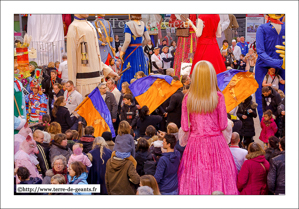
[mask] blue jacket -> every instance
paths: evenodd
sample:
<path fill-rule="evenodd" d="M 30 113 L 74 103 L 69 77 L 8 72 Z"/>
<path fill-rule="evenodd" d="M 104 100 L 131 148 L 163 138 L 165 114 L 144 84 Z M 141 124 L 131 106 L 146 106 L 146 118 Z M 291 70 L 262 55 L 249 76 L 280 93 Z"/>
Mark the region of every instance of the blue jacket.
<path fill-rule="evenodd" d="M 248 50 L 248 46 L 247 42 L 241 43 L 242 42 L 238 42 L 237 45 L 238 46 L 240 47 L 241 51 L 241 52 L 245 57 L 246 55 L 247 54 L 249 49 Z"/>
<path fill-rule="evenodd" d="M 180 152 L 176 150 L 174 152 L 164 153 L 162 155 L 158 163 L 155 175 L 154 177 L 155 177 L 159 186 L 161 192 L 172 192 L 178 188 L 178 179 L 177 172 L 179 167 L 180 161 Z"/>
<path fill-rule="evenodd" d="M 86 185 L 88 184 L 86 180 L 88 176 L 88 174 L 84 172 L 85 173 L 83 173 L 78 177 L 76 176 L 75 175 L 71 181 L 71 177 L 69 174 L 68 177 L 67 176 L 69 184 L 73 184 L 75 180 L 80 179 L 82 180 L 77 184 L 86 184 Z M 91 193 L 89 192 L 84 192 L 80 193 L 74 192 L 73 195 L 91 195 Z"/>

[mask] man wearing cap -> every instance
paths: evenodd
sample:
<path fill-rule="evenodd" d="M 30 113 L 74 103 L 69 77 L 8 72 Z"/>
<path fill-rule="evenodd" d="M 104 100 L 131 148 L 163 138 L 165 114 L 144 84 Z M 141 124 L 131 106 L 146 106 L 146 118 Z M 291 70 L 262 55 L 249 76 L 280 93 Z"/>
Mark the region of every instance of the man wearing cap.
<path fill-rule="evenodd" d="M 248 45 L 246 41 L 245 43 L 245 39 L 243 35 L 241 38 L 240 36 L 240 41 L 237 45 L 241 48 L 241 53 L 245 55 L 248 53 Z"/>
<path fill-rule="evenodd" d="M 153 73 L 157 74 L 157 72 L 158 74 L 160 70 L 161 72 L 163 68 L 163 64 L 161 55 L 159 54 L 160 50 L 160 48 L 159 47 L 155 47 L 154 50 L 154 54 L 151 56 L 152 68 Z"/>
<path fill-rule="evenodd" d="M 238 46 L 235 39 L 233 39 L 232 42 L 232 46 L 230 47 L 232 50 L 234 57 L 235 60 L 239 60 L 240 58 L 241 53 L 242 55 L 240 47 Z"/>
<path fill-rule="evenodd" d="M 163 38 L 162 45 L 159 45 L 160 50 L 160 54 L 161 54 L 164 46 L 167 46 L 167 41 L 168 40 L 164 39 Z"/>
<path fill-rule="evenodd" d="M 26 108 L 27 114 L 27 118 L 29 121 L 29 123 L 37 123 L 42 120 L 42 115 L 46 114 L 47 112 L 47 103 L 48 101 L 46 95 L 42 93 L 40 85 L 33 82 L 31 82 L 30 85 L 30 87 L 32 91 L 33 92 L 25 96 Z"/>
<path fill-rule="evenodd" d="M 172 55 L 170 55 L 172 54 L 168 52 L 168 46 L 164 46 L 162 49 L 163 52 L 161 53 L 161 57 L 163 61 L 163 68 L 166 69 L 170 68 L 171 63 L 173 60 L 174 59 Z"/>

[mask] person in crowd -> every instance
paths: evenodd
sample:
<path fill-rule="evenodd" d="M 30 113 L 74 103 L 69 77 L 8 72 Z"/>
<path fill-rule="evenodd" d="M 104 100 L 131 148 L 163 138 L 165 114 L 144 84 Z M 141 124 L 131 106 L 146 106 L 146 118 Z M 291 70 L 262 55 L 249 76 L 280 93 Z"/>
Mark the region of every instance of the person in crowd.
<path fill-rule="evenodd" d="M 18 177 L 20 181 L 19 185 L 20 184 L 42 184 L 42 179 L 41 179 L 37 177 L 30 177 L 30 173 L 28 169 L 26 167 L 22 167 L 22 166 L 18 168 L 16 174 Z M 16 189 L 15 192 L 15 194 L 20 195 L 36 195 L 36 193 L 16 193 Z"/>
<path fill-rule="evenodd" d="M 42 177 L 44 177 L 47 170 L 49 170 L 50 167 L 49 166 L 48 159 L 47 159 L 49 155 L 49 148 L 46 148 L 46 149 L 42 146 L 44 139 L 44 135 L 42 131 L 40 130 L 36 130 L 33 134 L 33 138 L 36 142 L 37 147 L 39 152 L 38 151 L 37 158 L 38 162 L 39 160 L 39 165 L 38 169 L 40 173 L 41 175 L 42 173 Z"/>
<path fill-rule="evenodd" d="M 279 90 L 279 83 L 281 84 L 285 84 L 285 80 L 283 80 L 276 70 L 275 68 L 269 68 L 268 72 L 265 76 L 262 84 L 263 87 L 267 86 L 271 87 L 277 91 Z"/>
<path fill-rule="evenodd" d="M 235 39 L 232 40 L 232 45 L 230 47 L 232 50 L 232 54 L 233 52 L 234 58 L 235 60 L 239 60 L 240 58 L 240 56 L 242 52 L 241 53 L 241 48 L 238 46 Z M 236 69 L 235 67 L 234 69 Z"/>
<path fill-rule="evenodd" d="M 153 160 L 153 157 L 149 150 L 149 145 L 148 141 L 144 138 L 139 138 L 137 145 L 135 159 L 137 162 L 137 169 L 136 167 L 137 173 L 141 176 L 143 176 L 145 174 L 144 169 L 144 165 L 145 161 L 149 160 Z"/>
<path fill-rule="evenodd" d="M 46 94 L 48 98 L 48 102 L 50 115 L 52 114 L 52 106 L 51 108 L 52 101 L 54 98 L 53 93 L 54 95 L 53 87 L 55 83 L 57 83 L 61 84 L 61 79 L 57 77 L 57 72 L 56 70 L 52 70 L 50 74 L 50 77 L 46 80 L 44 85 L 46 86 L 42 87 L 45 89 L 45 94 Z"/>
<path fill-rule="evenodd" d="M 67 140 L 67 146 L 72 150 L 73 150 L 73 146 L 75 143 L 73 140 L 73 134 L 72 130 L 68 129 L 65 133 Z"/>
<path fill-rule="evenodd" d="M 245 41 L 245 39 L 243 35 L 241 38 L 240 36 L 240 40 L 237 44 L 237 46 L 239 46 L 241 50 L 241 52 L 244 56 L 245 55 L 248 53 L 248 45 Z"/>
<path fill-rule="evenodd" d="M 171 61 L 172 63 L 174 59 L 173 56 L 169 52 L 168 48 L 169 50 L 168 46 L 164 46 L 162 50 L 161 57 L 163 61 L 163 69 L 169 69 L 171 66 Z"/>
<path fill-rule="evenodd" d="M 64 96 L 66 103 L 65 107 L 68 109 L 70 114 L 72 114 L 76 108 L 80 105 L 83 100 L 83 98 L 81 94 L 76 90 L 75 89 L 73 81 L 69 81 L 71 80 L 67 81 L 65 85 L 66 91 L 64 92 Z"/>
<path fill-rule="evenodd" d="M 270 167 L 269 172 L 267 178 L 267 183 L 269 191 L 270 192 L 273 194 L 278 195 L 284 195 L 285 193 L 285 137 L 282 137 L 279 143 L 279 148 L 281 152 L 280 155 L 279 155 L 275 157 L 270 160 Z"/>
<path fill-rule="evenodd" d="M 272 111 L 270 110 L 268 110 L 264 112 L 263 117 L 260 124 L 261 124 L 261 128 L 262 128 L 259 139 L 266 144 L 268 143 L 268 141 L 269 137 L 274 136 L 278 129 L 276 124 L 274 120 L 272 115 Z"/>
<path fill-rule="evenodd" d="M 86 166 L 81 162 L 75 161 L 73 162 L 72 162 L 68 168 L 68 172 L 69 172 L 68 176 L 68 180 L 69 184 L 81 184 L 86 185 L 88 184 L 86 180 L 88 176 Z M 73 195 L 91 195 L 91 193 L 89 192 L 74 192 Z"/>
<path fill-rule="evenodd" d="M 177 48 L 176 41 L 172 41 L 169 48 L 169 52 L 172 53 L 173 50 L 177 50 L 175 49 Z"/>
<path fill-rule="evenodd" d="M 240 58 L 238 62 L 239 67 L 238 70 L 242 70 L 245 71 L 246 67 L 245 55 L 243 53 L 242 55 L 241 53 Z"/>
<path fill-rule="evenodd" d="M 60 62 L 58 61 L 57 60 L 54 64 L 55 67 L 57 71 L 58 77 L 59 78 L 61 78 L 61 74 L 59 74 L 59 72 Z"/>
<path fill-rule="evenodd" d="M 234 58 L 232 62 L 232 68 L 235 69 L 239 69 L 239 60 L 238 60 Z"/>
<path fill-rule="evenodd" d="M 50 149 L 50 153 L 49 155 L 51 164 L 54 160 L 54 157 L 58 155 L 63 155 L 66 159 L 68 161 L 70 156 L 72 155 L 72 151 L 67 147 L 67 140 L 65 134 L 56 134 L 54 138 L 54 141 Z"/>
<path fill-rule="evenodd" d="M 173 135 L 175 136 L 177 141 L 175 146 L 176 147 L 174 148 L 180 152 L 180 157 L 182 158 L 185 148 L 185 145 L 184 147 L 180 145 L 178 135 L 179 130 L 176 124 L 174 123 L 169 123 L 167 127 L 167 134 Z"/>
<path fill-rule="evenodd" d="M 277 111 L 278 106 L 281 102 L 281 98 L 277 91 L 273 89 L 273 88 L 269 86 L 266 86 L 262 88 L 262 109 L 264 113 L 267 110 L 271 110 L 274 116 L 275 116 L 274 119 L 275 121 L 278 116 L 278 109 Z"/>
<path fill-rule="evenodd" d="M 228 67 L 230 67 L 232 63 L 232 58 L 228 52 L 227 50 L 222 50 L 221 52 L 222 58 L 226 68 L 228 69 Z"/>
<path fill-rule="evenodd" d="M 163 149 L 167 149 L 166 153 L 162 153 L 162 157 L 159 160 L 156 171 L 155 176 L 154 176 L 159 186 L 161 194 L 164 195 L 177 195 L 178 193 L 178 179 L 177 172 L 179 167 L 180 161 L 180 153 L 176 150 L 174 150 L 175 144 L 176 144 L 176 140 L 175 136 L 167 134 L 165 134 L 163 138 Z"/>
<path fill-rule="evenodd" d="M 280 154 L 281 150 L 280 152 L 279 144 L 280 140 L 276 137 L 274 136 L 270 136 L 268 140 L 268 145 L 266 150 L 265 151 L 265 157 L 268 162 L 270 162 L 270 160 Z"/>
<path fill-rule="evenodd" d="M 106 166 L 105 181 L 108 195 L 134 195 L 136 194 L 136 190 L 135 185 L 138 185 L 140 182 L 140 177 L 136 171 L 136 169 L 132 161 L 125 158 L 121 158 L 116 156 L 112 156 L 107 162 Z"/>
<path fill-rule="evenodd" d="M 269 162 L 265 159 L 265 153 L 262 147 L 257 143 L 254 142 L 249 145 L 248 150 L 248 155 L 246 155 L 247 160 L 244 162 L 242 167 L 238 175 L 237 186 L 239 191 L 241 195 L 264 195 L 268 194 L 267 185 L 267 176 L 270 166 Z"/>
<path fill-rule="evenodd" d="M 155 127 L 151 125 L 150 125 L 146 128 L 145 132 L 145 136 L 142 137 L 144 138 L 148 141 L 149 145 L 152 145 L 150 144 L 158 139 L 158 138 L 157 134 L 156 136 L 157 131 Z"/>
<path fill-rule="evenodd" d="M 150 142 L 150 147 L 149 149 L 151 153 L 152 153 L 154 158 L 157 163 L 158 163 L 158 162 L 161 157 L 163 152 L 167 152 L 165 151 L 167 150 L 163 149 L 163 138 L 164 140 L 163 136 L 165 136 L 160 134 L 165 132 L 159 131 L 157 132 L 157 136 L 154 141 L 153 139 L 151 143 Z"/>
<path fill-rule="evenodd" d="M 116 68 L 115 59 L 113 58 L 109 58 L 109 62 L 108 60 L 109 64 L 109 66 L 114 72 L 118 73 Z"/>
<path fill-rule="evenodd" d="M 51 184 L 66 184 L 66 182 L 65 177 L 61 174 L 57 174 L 53 176 L 52 176 L 51 180 Z M 67 193 L 63 192 L 65 193 L 49 193 L 49 195 L 73 195 L 73 193 Z"/>
<path fill-rule="evenodd" d="M 101 83 L 100 85 L 99 83 L 99 88 L 101 95 L 107 106 L 110 112 L 112 121 L 114 126 L 115 126 L 117 115 L 117 105 L 116 100 L 113 93 L 107 92 L 107 87 L 105 83 Z"/>
<path fill-rule="evenodd" d="M 117 106 L 119 105 L 120 101 L 121 93 L 117 88 L 115 84 L 115 81 L 113 79 L 109 79 L 107 82 L 107 86 L 109 90 L 109 92 L 110 92 L 114 95 L 116 102 Z"/>
<path fill-rule="evenodd" d="M 182 86 L 190 85 L 191 81 L 190 76 L 186 75 L 182 75 L 184 76 L 181 76 L 181 83 L 184 85 Z"/>
<path fill-rule="evenodd" d="M 237 179 L 237 170 L 233 158 L 226 141 L 221 131 L 226 129 L 228 122 L 224 96 L 218 88 L 216 72 L 212 64 L 207 61 L 199 61 L 194 67 L 191 84 L 190 88 L 182 103 L 181 127 L 183 132 L 180 144 L 183 146 L 187 144 L 180 165 L 178 172 L 179 190 L 179 195 L 196 194 L 205 195 L 210 195 L 213 191 L 217 190 L 221 191 L 227 195 L 236 195 L 238 192 L 236 183 Z M 197 182 L 196 186 L 191 182 Z M 224 162 L 220 159 L 226 159 Z M 209 156 L 207 159 L 205 156 Z"/>
<path fill-rule="evenodd" d="M 139 79 L 147 76 L 145 74 L 143 71 L 138 71 L 136 74 L 137 79 Z"/>
<path fill-rule="evenodd" d="M 175 72 L 173 68 L 169 68 L 167 69 L 166 70 L 166 75 L 173 77 L 175 76 Z"/>
<path fill-rule="evenodd" d="M 68 70 L 67 59 L 67 55 L 63 55 L 62 58 L 62 62 L 60 64 L 58 71 L 58 75 L 60 75 L 62 80 L 62 81 L 67 82 L 68 80 Z"/>
<path fill-rule="evenodd" d="M 53 62 L 49 62 L 47 67 L 46 70 L 48 75 L 50 75 L 52 70 L 55 70 L 57 73 L 58 71 L 55 66 L 55 63 Z"/>
<path fill-rule="evenodd" d="M 156 195 L 161 195 L 158 184 L 154 176 L 150 175 L 144 175 L 140 177 L 140 187 L 145 186 L 147 186 L 153 189 L 153 194 Z"/>
<path fill-rule="evenodd" d="M 136 195 L 154 195 L 153 190 L 153 189 L 148 186 L 141 186 L 139 187 L 138 187 Z"/>
<path fill-rule="evenodd" d="M 87 126 L 85 129 L 85 135 L 81 137 L 79 141 L 77 142 L 83 144 L 83 152 L 87 154 L 92 148 L 92 145 L 95 138 L 94 135 L 94 127 L 90 126 Z"/>
<path fill-rule="evenodd" d="M 122 62 L 121 59 L 117 59 L 116 62 L 116 69 L 119 74 L 121 71 Z M 119 52 L 115 54 L 117 55 L 114 57 L 119 57 Z M 120 52 L 121 51 L 121 47 L 117 48 L 119 49 Z"/>
<path fill-rule="evenodd" d="M 165 108 L 167 118 L 167 122 L 168 124 L 172 122 L 176 124 L 178 127 L 179 129 L 181 126 L 181 111 L 182 103 L 184 96 L 184 95 L 179 89 L 172 95 L 171 96 L 169 102 L 169 106 Z"/>
<path fill-rule="evenodd" d="M 57 99 L 59 96 L 64 96 L 64 91 L 62 85 L 58 83 L 55 83 L 53 86 L 53 91 L 54 91 L 53 95 L 53 99 L 51 103 L 51 109 L 55 108 L 54 107 L 54 103 Z"/>
<path fill-rule="evenodd" d="M 56 122 L 51 122 L 49 127 L 48 130 L 48 131 L 51 136 L 51 140 L 54 140 L 55 135 L 61 133 L 62 133 L 60 124 Z"/>
<path fill-rule="evenodd" d="M 240 139 L 240 137 L 238 133 L 237 132 L 233 132 L 232 134 L 231 141 L 230 150 L 233 156 L 238 172 L 240 171 L 243 164 L 246 159 L 246 155 L 248 154 L 248 151 L 239 147 Z"/>
<path fill-rule="evenodd" d="M 114 151 L 116 151 L 112 154 L 119 158 L 127 158 L 133 161 L 135 165 L 134 159 L 135 155 L 135 143 L 134 138 L 130 135 L 131 127 L 130 129 L 130 124 L 126 121 L 121 121 L 119 125 L 118 131 L 118 135 L 116 136 L 115 143 L 113 150 Z"/>
<path fill-rule="evenodd" d="M 49 150 L 47 151 L 49 152 L 51 140 L 51 136 L 48 132 L 44 131 L 42 131 L 44 135 L 44 140 L 42 144 L 41 145 L 45 150 Z M 46 155 L 48 163 L 50 162 L 49 158 L 49 154 Z"/>
<path fill-rule="evenodd" d="M 190 85 L 184 85 L 183 88 L 182 92 L 185 96 L 188 91 L 189 91 Z"/>
<path fill-rule="evenodd" d="M 113 150 L 115 143 L 113 141 L 112 137 L 112 133 L 110 132 L 103 132 L 102 136 L 104 139 L 108 147 L 107 148 L 112 151 L 113 151 Z"/>
<path fill-rule="evenodd" d="M 248 52 L 245 57 L 246 63 L 246 71 L 253 72 L 256 62 L 257 58 L 257 55 L 251 47 L 248 51 Z"/>
<path fill-rule="evenodd" d="M 50 125 L 51 119 L 50 115 L 46 114 L 45 113 L 42 117 L 41 123 L 35 126 L 36 129 L 43 131 L 48 131 L 48 129 Z"/>
<path fill-rule="evenodd" d="M 278 130 L 277 134 L 280 138 L 281 137 L 285 136 L 285 97 L 284 93 L 280 90 L 278 90 L 278 92 L 280 95 L 282 99 L 280 104 L 279 104 L 277 108 L 278 114 Z"/>
<path fill-rule="evenodd" d="M 67 108 L 65 107 L 66 103 L 65 98 L 62 96 L 61 96 L 57 98 L 57 99 L 54 103 L 54 107 L 52 111 L 53 120 L 51 121 L 54 121 L 60 124 L 62 133 L 65 133 L 65 131 L 72 128 L 75 123 L 78 123 L 78 121 L 77 117 L 71 117 L 69 112 Z"/>
<path fill-rule="evenodd" d="M 158 115 L 149 115 L 149 108 L 147 106 L 143 106 L 140 111 L 139 117 L 137 121 L 137 129 L 139 129 L 140 136 L 143 137 L 145 136 L 145 131 L 146 129 L 149 125 L 153 125 L 155 127 L 162 121 L 162 117 Z"/>
<path fill-rule="evenodd" d="M 115 43 L 115 51 L 116 53 L 120 50 L 117 49 L 120 47 L 120 42 L 118 34 L 117 36 L 116 34 L 114 39 Z"/>
<path fill-rule="evenodd" d="M 123 121 L 125 120 L 126 121 L 130 124 L 131 128 L 131 129 L 135 130 L 136 128 L 138 116 L 138 110 L 136 106 L 133 102 L 132 99 L 132 95 L 130 94 L 126 94 L 123 96 L 123 100 L 124 104 L 121 108 L 121 115 L 120 120 Z"/>
<path fill-rule="evenodd" d="M 68 162 L 68 166 L 69 168 L 71 163 L 76 161 L 81 162 L 85 165 L 85 166 L 90 168 L 92 165 L 91 161 L 89 159 L 86 155 L 83 154 L 83 145 L 79 143 L 75 143 L 73 147 L 73 153 L 70 157 Z"/>
<path fill-rule="evenodd" d="M 158 116 L 159 114 L 162 118 L 161 123 L 160 121 L 159 128 L 160 130 L 165 132 L 166 131 L 167 123 L 167 114 L 166 109 L 169 105 L 170 99 L 170 97 L 168 98 L 159 106 L 155 112 L 152 112 L 155 114 L 156 112 Z"/>
<path fill-rule="evenodd" d="M 42 184 L 49 184 L 51 183 L 51 179 L 54 175 L 59 174 L 63 175 L 65 179 L 66 182 L 68 182 L 67 179 L 67 159 L 62 155 L 56 155 L 53 159 L 51 164 L 52 168 L 52 169 L 47 170 L 46 175 L 42 182 Z"/>
<path fill-rule="evenodd" d="M 152 72 L 152 68 L 151 57 L 152 56 L 154 52 L 153 53 L 154 47 L 152 44 L 152 42 L 150 39 L 147 44 L 144 48 L 144 52 L 148 57 L 150 61 L 149 62 L 149 72 Z M 142 70 L 141 72 L 143 72 Z"/>
<path fill-rule="evenodd" d="M 162 50 L 164 46 L 168 46 L 167 41 L 166 39 L 163 39 L 162 42 L 161 46 L 160 44 L 158 48 L 160 49 L 159 53 L 161 54 Z"/>
<path fill-rule="evenodd" d="M 248 98 L 241 102 L 238 107 L 237 114 L 238 118 L 242 121 L 242 127 L 240 131 L 239 132 L 241 140 L 245 146 L 246 149 L 250 143 L 253 142 L 253 138 L 255 135 L 255 130 L 253 118 L 257 118 L 257 114 L 256 109 L 257 105 L 256 103 L 252 101 L 252 96 L 249 96 Z"/>
<path fill-rule="evenodd" d="M 101 188 L 101 193 L 99 194 L 107 194 L 106 184 L 105 181 L 106 165 L 107 161 L 111 158 L 112 151 L 108 148 L 108 146 L 103 137 L 96 137 L 93 143 L 92 149 L 89 153 L 92 157 L 92 165 L 94 165 L 90 168 L 89 173 L 87 180 L 88 184 L 100 184 Z M 108 132 L 103 132 L 106 133 L 110 133 Z"/>
<path fill-rule="evenodd" d="M 224 50 L 227 52 L 229 48 L 229 44 L 227 40 L 223 40 L 221 49 L 220 50 L 222 53 L 223 51 Z"/>
<path fill-rule="evenodd" d="M 152 69 L 152 71 L 154 74 L 161 73 L 163 69 L 163 64 L 162 59 L 160 53 L 160 48 L 156 47 L 154 49 L 154 53 L 151 57 Z"/>
<path fill-rule="evenodd" d="M 79 135 L 78 131 L 74 130 L 71 130 L 73 134 L 73 139 L 72 139 L 75 143 L 79 141 Z"/>

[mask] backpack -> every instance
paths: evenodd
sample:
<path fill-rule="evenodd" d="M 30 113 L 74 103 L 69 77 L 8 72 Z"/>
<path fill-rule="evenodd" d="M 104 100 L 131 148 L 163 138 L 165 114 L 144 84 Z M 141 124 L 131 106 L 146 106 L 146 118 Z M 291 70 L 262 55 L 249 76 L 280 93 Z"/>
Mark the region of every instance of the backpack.
<path fill-rule="evenodd" d="M 154 158 L 153 156 L 153 160 L 149 160 L 145 161 L 143 166 L 144 174 L 147 175 L 153 175 L 153 176 L 155 175 L 157 163 L 155 159 Z"/>

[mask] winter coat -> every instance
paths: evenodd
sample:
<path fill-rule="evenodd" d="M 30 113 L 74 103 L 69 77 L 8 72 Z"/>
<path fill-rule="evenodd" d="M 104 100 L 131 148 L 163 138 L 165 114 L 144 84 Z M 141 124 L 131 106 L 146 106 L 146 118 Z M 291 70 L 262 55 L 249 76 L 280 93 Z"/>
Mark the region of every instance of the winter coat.
<path fill-rule="evenodd" d="M 88 184 L 86 180 L 88 176 L 88 174 L 84 172 L 85 173 L 83 173 L 78 177 L 76 176 L 75 175 L 71 181 L 71 177 L 72 176 L 68 175 L 68 180 L 69 184 L 74 184 L 77 179 L 81 179 L 82 180 L 78 183 L 76 184 L 86 185 Z M 89 192 L 79 192 L 81 193 L 74 192 L 73 195 L 91 195 L 91 193 Z"/>
<path fill-rule="evenodd" d="M 50 169 L 50 166 L 48 161 L 49 155 L 49 148 L 46 148 L 46 149 L 42 147 L 42 145 L 38 142 L 36 142 L 38 150 L 40 151 L 38 152 L 40 153 L 36 154 L 38 162 L 39 160 L 40 173 L 44 178 L 46 171 Z"/>
<path fill-rule="evenodd" d="M 53 91 L 53 87 L 51 79 L 51 77 L 50 77 L 46 80 L 45 80 L 44 84 L 45 92 L 44 92 L 48 97 L 49 98 L 51 99 L 50 102 L 52 101 L 54 92 Z M 55 83 L 57 83 L 61 84 L 62 79 L 61 81 L 61 79 L 57 77 L 55 81 Z"/>
<path fill-rule="evenodd" d="M 52 164 L 54 157 L 59 155 L 63 155 L 66 159 L 67 163 L 69 159 L 69 157 L 73 154 L 72 151 L 67 147 L 68 146 L 64 147 L 60 145 L 55 142 L 54 142 L 51 147 L 50 150 L 50 155 L 49 153 L 50 160 L 50 164 Z"/>
<path fill-rule="evenodd" d="M 83 152 L 86 153 L 90 152 L 92 149 L 93 142 L 95 138 L 94 136 L 90 135 L 84 135 L 86 136 L 82 136 L 78 142 L 79 143 L 83 144 Z"/>
<path fill-rule="evenodd" d="M 138 114 L 138 109 L 135 104 L 131 103 L 133 104 L 129 105 L 124 104 L 121 108 L 121 119 L 119 120 L 123 121 L 124 120 L 128 122 L 133 129 L 135 129 L 137 124 Z"/>
<path fill-rule="evenodd" d="M 47 170 L 45 175 L 46 175 L 42 182 L 42 184 L 51 184 L 51 179 L 54 175 L 53 169 L 48 169 L 50 170 Z M 62 175 L 64 175 L 63 173 Z M 67 175 L 66 173 L 65 175 Z"/>
<path fill-rule="evenodd" d="M 264 122 L 264 118 L 263 116 L 261 123 L 261 128 L 262 128 L 259 139 L 265 143 L 268 143 L 268 140 L 270 136 L 274 136 L 277 131 L 277 129 L 278 129 L 276 124 L 273 118 L 270 119 L 271 123 L 268 127 L 267 127 Z"/>
<path fill-rule="evenodd" d="M 278 106 L 281 102 L 281 98 L 278 92 L 271 87 L 268 88 L 270 88 L 272 92 L 267 98 L 271 98 L 271 101 L 269 105 L 267 105 L 264 95 L 262 95 L 262 108 L 263 112 L 264 112 L 269 109 L 273 112 L 271 113 L 276 116 L 277 119 L 278 115 L 278 109 L 277 111 Z"/>
<path fill-rule="evenodd" d="M 153 161 L 153 155 L 148 151 L 145 152 L 141 151 L 137 151 L 135 157 L 136 162 L 137 160 L 137 169 L 136 167 L 137 172 L 140 176 L 145 175 L 144 170 L 144 162 L 148 161 L 146 160 Z"/>
<path fill-rule="evenodd" d="M 65 133 L 65 131 L 71 128 L 76 121 L 78 119 L 75 117 L 70 117 L 70 114 L 67 108 L 62 106 L 59 106 L 57 110 L 56 117 L 56 119 L 53 115 L 53 121 L 54 121 L 60 124 L 62 133 Z"/>
<path fill-rule="evenodd" d="M 101 193 L 99 194 L 108 194 L 107 191 L 105 181 L 106 165 L 107 161 L 111 158 L 112 151 L 109 149 L 105 147 L 103 147 L 103 149 L 102 160 L 101 158 L 100 147 L 98 146 L 89 152 L 92 156 L 92 166 L 90 169 L 87 180 L 88 184 L 100 184 L 101 188 Z"/>
<path fill-rule="evenodd" d="M 134 184 L 137 185 L 140 183 L 140 177 L 136 171 L 136 170 L 133 164 L 130 160 L 114 157 L 109 159 L 106 165 L 106 169 L 105 178 L 108 195 L 134 195 L 136 194 L 136 190 Z"/>
<path fill-rule="evenodd" d="M 237 114 L 237 115 L 241 122 L 242 120 L 242 127 L 239 131 L 239 134 L 242 136 L 255 136 L 255 130 L 253 118 L 257 118 L 256 105 L 257 107 L 256 103 L 252 102 L 252 98 L 250 95 L 245 101 L 244 103 L 239 104 Z M 252 113 L 248 113 L 249 108 L 250 110 L 251 108 L 253 112 Z M 243 119 L 242 116 L 245 115 L 248 117 L 245 119 Z"/>
<path fill-rule="evenodd" d="M 114 94 L 109 92 L 106 92 L 106 95 L 105 102 L 111 114 L 111 119 L 116 119 L 117 117 L 117 112 L 118 108 Z"/>
<path fill-rule="evenodd" d="M 275 157 L 270 160 L 270 169 L 267 177 L 267 181 L 268 187 L 270 192 L 274 193 L 276 195 L 281 194 L 285 194 L 285 151 L 282 151 L 281 154 Z"/>
<path fill-rule="evenodd" d="M 177 175 L 178 169 L 180 162 L 180 152 L 176 150 L 173 151 L 175 152 L 162 153 L 162 157 L 160 158 L 158 163 L 157 166 L 156 172 L 154 176 L 159 186 L 160 192 L 164 192 L 167 193 L 175 191 L 178 187 L 178 177 Z"/>
<path fill-rule="evenodd" d="M 37 177 L 30 177 L 30 179 L 26 181 L 22 181 L 18 184 L 42 184 L 42 179 L 41 179 Z M 16 185 L 13 186 L 15 186 L 14 190 L 14 194 L 17 195 L 42 195 L 42 193 L 17 193 L 16 190 Z"/>
<path fill-rule="evenodd" d="M 244 162 L 240 171 L 238 175 L 237 186 L 239 191 L 241 195 L 264 195 L 268 194 L 267 183 L 267 176 L 269 169 L 270 165 L 268 161 L 266 160 L 264 155 L 263 152 L 259 151 L 258 152 L 254 152 L 247 155 L 246 158 L 249 160 L 244 161 Z"/>
<path fill-rule="evenodd" d="M 270 162 L 270 161 L 272 158 L 277 156 L 281 154 L 281 151 L 279 149 L 275 149 L 271 147 L 268 148 L 264 151 L 266 152 L 265 157 L 268 162 Z"/>
<path fill-rule="evenodd" d="M 184 94 L 179 90 L 177 90 L 170 98 L 169 105 L 166 109 L 167 114 L 168 112 L 167 118 L 167 122 L 168 124 L 172 122 L 176 124 L 178 127 L 179 129 L 181 126 L 181 117 L 182 101 L 184 97 Z"/>

